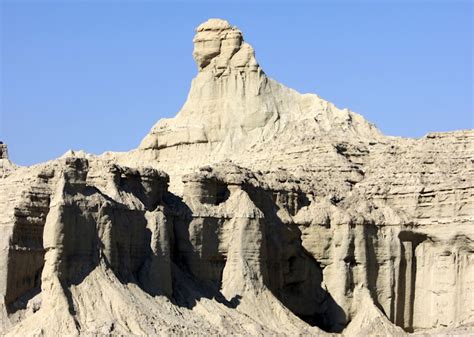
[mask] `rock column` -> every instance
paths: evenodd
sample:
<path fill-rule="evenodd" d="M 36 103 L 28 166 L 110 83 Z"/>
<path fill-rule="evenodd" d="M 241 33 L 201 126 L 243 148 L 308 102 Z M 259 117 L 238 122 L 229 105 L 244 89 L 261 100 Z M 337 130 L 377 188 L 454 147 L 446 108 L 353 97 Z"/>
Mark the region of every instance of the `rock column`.
<path fill-rule="evenodd" d="M 0 159 L 8 159 L 8 152 L 7 145 L 0 141 Z"/>

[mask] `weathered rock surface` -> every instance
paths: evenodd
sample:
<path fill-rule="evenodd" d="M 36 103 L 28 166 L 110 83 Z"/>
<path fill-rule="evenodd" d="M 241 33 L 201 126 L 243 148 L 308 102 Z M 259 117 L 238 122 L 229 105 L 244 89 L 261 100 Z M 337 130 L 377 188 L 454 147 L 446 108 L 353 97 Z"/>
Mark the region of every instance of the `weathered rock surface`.
<path fill-rule="evenodd" d="M 0 177 L 3 177 L 7 175 L 11 170 L 15 168 L 15 165 L 10 162 L 8 155 L 8 150 L 7 145 L 2 142 L 0 142 Z"/>
<path fill-rule="evenodd" d="M 360 115 L 337 107 L 313 94 L 300 94 L 267 77 L 256 60 L 253 48 L 244 41 L 241 31 L 221 19 L 211 19 L 197 27 L 193 54 L 198 70 L 186 102 L 176 118 L 160 120 L 136 150 L 126 153 L 106 153 L 100 156 L 70 151 L 59 159 L 30 167 L 18 167 L 9 162 L 4 143 L 0 145 L 0 331 L 7 335 L 125 334 L 146 335 L 166 334 L 321 335 L 340 333 L 349 336 L 423 334 L 474 334 L 474 130 L 430 134 L 418 140 L 384 136 Z"/>

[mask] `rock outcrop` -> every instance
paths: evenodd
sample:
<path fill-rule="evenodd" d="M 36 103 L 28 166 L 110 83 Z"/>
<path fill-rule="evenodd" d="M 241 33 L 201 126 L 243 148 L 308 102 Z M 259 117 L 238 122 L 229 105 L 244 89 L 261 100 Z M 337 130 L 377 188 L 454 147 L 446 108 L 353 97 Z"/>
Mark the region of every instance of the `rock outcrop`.
<path fill-rule="evenodd" d="M 15 166 L 16 165 L 13 165 L 9 159 L 8 154 L 8 149 L 7 145 L 0 141 L 0 177 L 3 177 L 7 175 Z"/>
<path fill-rule="evenodd" d="M 6 144 L 4 144 L 4 143 L 0 141 L 0 159 L 8 159 L 8 150 Z"/>
<path fill-rule="evenodd" d="M 298 133 L 325 135 L 329 134 L 366 139 L 378 139 L 381 133 L 361 116 L 346 109 L 342 110 L 313 94 L 302 95 L 267 77 L 256 61 L 253 48 L 243 40 L 241 31 L 231 26 L 224 20 L 210 19 L 198 27 L 194 42 L 194 57 L 198 67 L 198 75 L 193 80 L 187 101 L 174 119 L 161 119 L 141 143 L 138 150 L 126 155 L 125 165 L 138 165 L 144 160 L 160 163 L 160 168 L 170 173 L 172 189 L 181 192 L 181 176 L 192 168 L 225 159 L 243 159 L 252 157 L 244 152 L 250 148 L 270 142 L 276 137 L 284 133 L 291 135 Z"/>
<path fill-rule="evenodd" d="M 12 165 L 0 146 L 0 331 L 7 335 L 133 334 L 138 335 L 174 334 L 309 335 L 339 334 L 350 336 L 424 334 L 468 334 L 474 332 L 474 130 L 429 134 L 417 140 L 385 136 L 359 114 L 339 108 L 315 95 L 296 92 L 267 77 L 258 64 L 253 48 L 243 39 L 242 32 L 222 19 L 211 19 L 197 27 L 193 55 L 199 70 L 184 106 L 175 118 L 160 120 L 136 149 L 127 153 L 106 153 L 100 156 L 70 151 L 59 159 L 26 168 Z"/>

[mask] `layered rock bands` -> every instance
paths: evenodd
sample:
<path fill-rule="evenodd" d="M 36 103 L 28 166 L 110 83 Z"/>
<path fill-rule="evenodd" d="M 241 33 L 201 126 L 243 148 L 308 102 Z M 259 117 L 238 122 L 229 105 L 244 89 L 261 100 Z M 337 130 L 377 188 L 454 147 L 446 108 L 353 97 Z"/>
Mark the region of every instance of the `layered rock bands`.
<path fill-rule="evenodd" d="M 417 140 L 385 136 L 359 114 L 337 107 L 313 94 L 301 94 L 267 77 L 256 60 L 253 48 L 243 38 L 242 32 L 222 19 L 211 19 L 197 27 L 193 54 L 198 70 L 186 102 L 175 118 L 159 120 L 137 149 L 126 153 L 105 153 L 99 156 L 71 151 L 59 159 L 29 167 L 19 167 L 9 162 L 6 145 L 0 143 L 0 333 L 7 335 L 152 335 L 163 334 L 318 335 L 341 334 L 349 336 L 424 334 L 471 334 L 474 324 L 474 130 L 429 134 Z"/>

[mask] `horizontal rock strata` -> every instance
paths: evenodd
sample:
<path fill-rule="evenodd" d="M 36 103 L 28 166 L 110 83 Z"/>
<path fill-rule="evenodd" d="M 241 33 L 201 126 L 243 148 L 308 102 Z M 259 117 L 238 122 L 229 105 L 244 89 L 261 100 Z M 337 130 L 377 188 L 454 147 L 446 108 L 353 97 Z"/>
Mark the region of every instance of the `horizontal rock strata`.
<path fill-rule="evenodd" d="M 56 160 L 29 167 L 19 167 L 9 162 L 5 144 L 0 144 L 0 333 L 10 336 L 91 334 L 132 335 L 229 335 L 321 335 L 340 334 L 348 336 L 473 333 L 474 319 L 474 130 L 429 134 L 417 140 L 385 136 L 359 114 L 337 107 L 314 94 L 301 94 L 267 77 L 256 60 L 254 49 L 244 40 L 242 32 L 222 19 L 211 19 L 197 27 L 193 54 L 198 70 L 184 106 L 175 118 L 159 120 L 137 149 L 126 153 L 106 153 L 100 156 L 71 151 Z"/>

